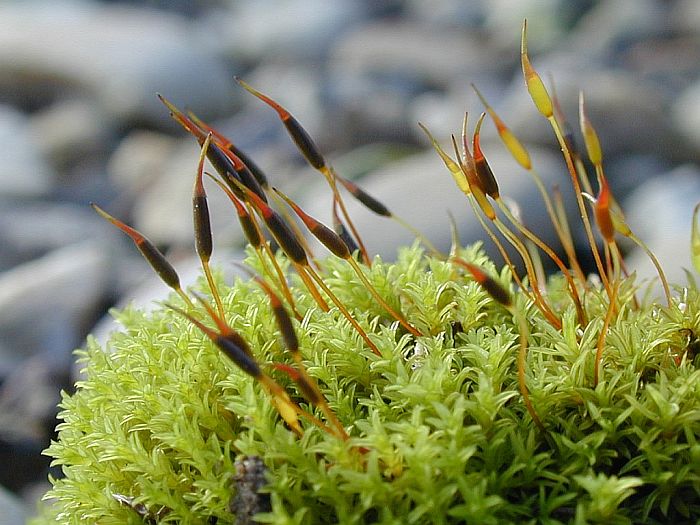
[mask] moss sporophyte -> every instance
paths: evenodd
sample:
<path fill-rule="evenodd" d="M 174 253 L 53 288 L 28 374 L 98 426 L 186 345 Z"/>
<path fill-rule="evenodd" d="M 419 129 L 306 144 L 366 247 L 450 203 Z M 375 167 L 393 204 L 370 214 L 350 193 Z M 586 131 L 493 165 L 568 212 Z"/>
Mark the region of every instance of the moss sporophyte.
<path fill-rule="evenodd" d="M 454 242 L 449 254 L 442 254 L 420 236 L 390 264 L 368 253 L 343 201 L 350 194 L 380 216 L 406 223 L 355 184 L 337 174 L 299 122 L 277 102 L 240 80 L 244 88 L 275 110 L 306 161 L 323 175 L 331 190 L 334 228 L 325 226 L 270 183 L 259 167 L 227 138 L 194 115 L 183 113 L 161 96 L 174 117 L 202 146 L 193 195 L 195 241 L 205 276 L 194 290 L 182 290 L 176 270 L 146 237 L 96 206 L 96 210 L 132 238 L 147 261 L 175 294 L 151 315 L 129 308 L 114 314 L 125 329 L 112 335 L 106 352 L 92 338 L 78 354 L 85 371 L 75 393 L 62 398 L 58 438 L 46 451 L 61 468 L 38 523 L 461 523 L 691 523 L 700 518 L 700 373 L 697 354 L 700 331 L 700 295 L 692 277 L 688 286 L 671 290 L 655 257 L 630 230 L 606 180 L 602 151 L 581 97 L 580 120 L 587 160 L 575 149 L 563 114 L 530 62 L 524 25 L 520 52 L 526 87 L 540 113 L 549 121 L 566 163 L 598 279 L 588 279 L 579 263 L 560 199 L 549 194 L 523 146 L 481 94 L 477 92 L 509 153 L 533 177 L 561 243 L 562 258 L 521 222 L 501 191 L 480 143 L 481 115 L 470 137 L 466 115 L 460 140 L 452 136 L 452 156 L 422 127 L 506 264 L 499 270 L 478 245 L 463 247 Z M 249 243 L 244 270 L 251 276 L 228 285 L 209 262 L 213 247 L 204 181 L 205 157 L 218 173 L 206 173 L 231 200 Z M 622 235 L 641 245 L 655 264 L 666 295 L 663 304 L 637 298 L 640 285 L 627 273 L 617 242 Z M 310 231 L 331 253 L 326 259 L 314 258 L 302 229 Z M 543 253 L 561 272 L 545 280 L 540 263 Z M 695 262 L 700 264 L 700 234 L 695 224 L 692 243 Z M 525 268 L 523 274 L 506 250 L 510 244 Z M 595 180 L 587 174 L 586 161 L 594 168 Z M 268 237 L 280 247 L 275 254 Z"/>

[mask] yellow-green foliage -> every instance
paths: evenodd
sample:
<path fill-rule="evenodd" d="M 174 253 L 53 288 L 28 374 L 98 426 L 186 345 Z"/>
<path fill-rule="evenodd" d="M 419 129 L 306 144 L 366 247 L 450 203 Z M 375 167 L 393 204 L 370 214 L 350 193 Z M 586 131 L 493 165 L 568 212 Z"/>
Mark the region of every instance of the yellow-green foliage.
<path fill-rule="evenodd" d="M 259 455 L 267 468 L 265 493 L 272 510 L 256 516 L 261 523 L 365 523 L 666 523 L 695 521 L 700 513 L 700 374 L 692 358 L 700 325 L 700 300 L 693 286 L 669 308 L 651 304 L 637 310 L 625 304 L 610 326 L 604 350 L 600 383 L 593 387 L 596 346 L 608 302 L 604 292 L 589 291 L 584 308 L 592 320 L 581 333 L 561 278 L 549 283 L 564 325 L 557 331 L 516 291 L 515 308 L 527 317 L 529 327 L 527 377 L 532 402 L 547 431 L 541 433 L 525 409 L 516 376 L 518 329 L 511 312 L 493 301 L 472 278 L 450 264 L 425 255 L 418 245 L 401 250 L 396 264 L 377 260 L 367 274 L 381 294 L 401 308 L 408 320 L 427 335 L 415 339 L 376 305 L 345 262 L 331 258 L 323 262 L 322 275 L 381 350 L 381 357 L 374 355 L 336 309 L 324 314 L 299 284 L 292 289 L 304 319 L 295 323 L 306 367 L 351 437 L 346 442 L 303 421 L 304 435 L 299 439 L 286 428 L 262 387 L 240 371 L 192 324 L 165 306 L 149 315 L 132 309 L 115 313 L 125 330 L 114 334 L 105 349 L 92 340 L 79 354 L 86 373 L 75 394 L 63 396 L 58 440 L 47 450 L 66 477 L 54 480 L 45 515 L 35 523 L 247 523 L 245 516 L 234 517 L 237 487 L 235 460 Z M 305 407 L 295 385 L 269 365 L 273 362 L 289 363 L 265 295 L 253 282 L 237 280 L 231 288 L 220 283 L 228 321 L 250 344 L 256 359 Z M 478 246 L 458 250 L 460 257 L 498 275 Z M 513 290 L 508 269 L 500 272 L 499 282 Z M 257 268 L 257 258 L 251 255 L 247 263 Z M 203 308 L 194 313 L 204 320 Z"/>

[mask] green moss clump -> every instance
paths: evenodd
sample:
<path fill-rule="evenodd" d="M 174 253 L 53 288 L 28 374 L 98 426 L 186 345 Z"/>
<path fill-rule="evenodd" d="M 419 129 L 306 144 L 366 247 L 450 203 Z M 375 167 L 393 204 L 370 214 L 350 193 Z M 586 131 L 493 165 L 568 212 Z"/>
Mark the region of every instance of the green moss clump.
<path fill-rule="evenodd" d="M 262 198 L 275 196 L 257 167 L 250 173 L 227 139 L 162 99 L 174 116 L 203 146 L 193 201 L 196 245 L 205 272 L 196 307 L 165 258 L 137 232 L 95 206 L 97 212 L 130 236 L 163 280 L 176 291 L 168 303 L 149 315 L 133 309 L 114 313 L 125 329 L 113 335 L 104 350 L 92 339 L 80 354 L 86 376 L 61 403 L 59 435 L 47 452 L 64 471 L 48 494 L 43 516 L 34 523 L 125 523 L 426 524 L 593 523 L 606 524 L 696 522 L 700 517 L 700 342 L 700 294 L 694 282 L 674 296 L 655 258 L 627 226 L 605 179 L 599 142 L 581 104 L 582 132 L 599 187 L 596 198 L 583 161 L 563 132 L 564 118 L 529 63 L 524 25 L 521 50 L 526 85 L 536 106 L 551 124 L 565 158 L 586 235 L 602 283 L 587 279 L 577 259 L 564 212 L 553 203 L 532 167 L 529 155 L 482 97 L 485 106 L 511 156 L 534 177 L 568 260 L 568 267 L 514 216 L 507 206 L 479 144 L 482 116 L 475 129 L 470 153 L 468 136 L 457 159 L 450 158 L 428 132 L 430 140 L 502 254 L 507 254 L 493 230 L 499 230 L 525 263 L 527 275 L 517 276 L 511 260 L 499 271 L 478 246 L 454 247 L 448 256 L 424 252 L 418 243 L 399 252 L 397 262 L 360 265 L 350 256 L 351 245 L 293 206 L 307 228 L 337 255 L 311 265 L 302 241 Z M 212 247 L 202 175 L 205 154 L 220 172 L 220 187 L 230 195 L 251 245 L 246 263 L 266 280 L 238 280 L 230 287 L 211 275 L 208 265 Z M 304 157 L 326 177 L 343 220 L 353 229 L 338 189 L 339 185 L 379 215 L 406 223 L 373 198 L 336 174 L 298 122 L 276 102 L 241 81 L 245 88 L 276 110 Z M 645 249 L 657 268 L 667 303 L 638 302 L 633 278 L 625 277 L 616 235 L 627 237 Z M 520 240 L 524 235 L 558 265 L 561 273 L 542 282 L 540 256 Z M 290 258 L 274 256 L 258 235 L 264 224 Z M 297 314 L 288 331 L 278 317 L 289 306 Z M 593 225 L 604 242 L 599 250 Z M 510 223 L 499 220 L 496 205 Z"/>
<path fill-rule="evenodd" d="M 323 263 L 323 276 L 382 351 L 374 356 L 338 311 L 321 312 L 301 286 L 292 289 L 305 318 L 295 324 L 308 371 L 351 436 L 347 442 L 307 424 L 300 439 L 284 426 L 263 389 L 238 369 L 192 324 L 166 307 L 148 315 L 132 309 L 115 313 L 125 330 L 114 334 L 104 350 L 92 339 L 80 356 L 86 372 L 74 395 L 62 398 L 58 440 L 47 450 L 66 475 L 53 481 L 46 518 L 35 523 L 246 523 L 244 515 L 234 516 L 242 486 L 235 464 L 240 458 L 261 457 L 267 469 L 265 486 L 258 495 L 262 509 L 269 498 L 270 510 L 255 516 L 262 523 L 670 523 L 700 517 L 700 372 L 687 354 L 690 335 L 700 331 L 700 298 L 694 286 L 669 308 L 650 305 L 638 310 L 625 306 L 608 329 L 600 384 L 593 388 L 596 345 L 606 307 L 604 292 L 590 293 L 585 305 L 592 322 L 579 334 L 572 301 L 559 300 L 563 329 L 556 330 L 517 293 L 514 304 L 528 317 L 528 384 L 532 401 L 547 430 L 542 434 L 524 408 L 516 377 L 518 329 L 509 310 L 494 302 L 470 276 L 455 272 L 453 265 L 426 255 L 416 246 L 402 250 L 395 264 L 376 260 L 368 274 L 382 296 L 397 299 L 408 320 L 427 335 L 415 339 L 378 309 L 344 261 L 329 259 Z M 253 282 L 237 280 L 231 288 L 219 283 L 230 324 L 247 340 L 260 363 L 289 362 L 266 297 Z M 494 267 L 477 246 L 459 250 L 460 257 L 495 273 Z M 299 403 L 304 401 L 295 384 L 265 365 Z M 500 272 L 499 282 L 512 289 L 508 269 Z M 557 278 L 550 283 L 552 297 L 563 285 Z"/>

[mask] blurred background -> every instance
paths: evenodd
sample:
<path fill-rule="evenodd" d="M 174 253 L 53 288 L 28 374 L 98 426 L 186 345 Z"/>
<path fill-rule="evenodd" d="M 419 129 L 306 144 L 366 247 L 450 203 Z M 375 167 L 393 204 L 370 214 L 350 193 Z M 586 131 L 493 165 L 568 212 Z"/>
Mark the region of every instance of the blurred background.
<path fill-rule="evenodd" d="M 125 237 L 94 214 L 87 204 L 92 201 L 138 228 L 163 248 L 188 281 L 198 272 L 193 248 L 190 201 L 198 154 L 197 144 L 173 123 L 155 95 L 156 91 L 214 124 L 257 161 L 271 180 L 321 220 L 330 220 L 330 195 L 320 176 L 308 168 L 284 132 L 274 112 L 234 84 L 238 75 L 287 107 L 302 122 L 340 174 L 351 177 L 446 250 L 450 243 L 448 209 L 455 216 L 463 243 L 482 236 L 469 208 L 416 123 L 423 122 L 445 146 L 451 133 L 459 133 L 465 110 L 475 117 L 483 110 L 469 84 L 474 83 L 528 147 L 546 184 L 567 188 L 568 175 L 550 130 L 529 101 L 520 73 L 519 43 L 522 18 L 528 17 L 531 60 L 545 80 L 551 75 L 570 121 L 576 125 L 578 89 L 585 91 L 589 115 L 604 145 L 606 172 L 635 232 L 650 244 L 674 282 L 686 281 L 692 208 L 700 199 L 700 3 L 696 0 L 489 0 L 298 0 L 4 1 L 0 5 L 0 504 L 0 523 L 22 524 L 47 486 L 48 460 L 40 454 L 52 437 L 60 389 L 70 390 L 77 373 L 72 354 L 90 331 L 103 338 L 113 327 L 104 312 L 131 299 L 146 305 L 167 292 Z M 483 147 L 505 194 L 518 202 L 528 225 L 552 239 L 548 222 L 530 179 L 505 152 L 488 120 L 483 129 Z M 208 185 L 218 264 L 228 272 L 241 253 L 242 239 L 234 213 L 220 193 Z M 412 241 L 411 233 L 354 205 L 350 210 L 371 251 L 391 259 L 398 246 Z M 647 259 L 630 249 L 627 262 L 644 280 L 656 276 Z"/>

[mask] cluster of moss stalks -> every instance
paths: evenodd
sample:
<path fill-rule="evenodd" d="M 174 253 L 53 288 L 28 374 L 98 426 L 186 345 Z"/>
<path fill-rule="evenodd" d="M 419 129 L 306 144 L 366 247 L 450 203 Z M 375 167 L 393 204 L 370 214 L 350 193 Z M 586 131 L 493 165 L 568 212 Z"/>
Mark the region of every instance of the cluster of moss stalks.
<path fill-rule="evenodd" d="M 564 118 L 529 63 L 524 32 L 521 54 L 527 88 L 538 110 L 551 122 L 565 156 L 588 236 L 597 236 L 590 246 L 599 270 L 598 280 L 584 278 L 556 200 L 544 199 L 568 259 L 566 265 L 520 223 L 503 200 L 479 143 L 480 118 L 470 146 L 466 138 L 453 157 L 433 143 L 493 240 L 512 244 L 526 269 L 520 276 L 504 249 L 506 263 L 499 271 L 478 246 L 456 246 L 444 256 L 418 242 L 399 251 L 395 263 L 368 257 L 344 210 L 339 184 L 381 216 L 393 217 L 387 208 L 333 171 L 298 122 L 278 103 L 241 83 L 275 109 L 307 160 L 325 176 L 332 190 L 337 237 L 270 186 L 251 160 L 204 123 L 169 106 L 174 115 L 203 145 L 193 198 L 197 247 L 205 275 L 194 291 L 183 292 L 174 269 L 144 236 L 97 208 L 100 213 L 129 235 L 163 280 L 177 292 L 149 315 L 132 308 L 113 313 L 124 329 L 113 334 L 105 349 L 92 339 L 78 354 L 85 373 L 74 394 L 62 398 L 58 440 L 46 451 L 62 469 L 35 523 L 319 523 L 489 523 L 691 523 L 700 518 L 700 373 L 696 356 L 700 331 L 700 296 L 695 283 L 667 292 L 665 304 L 637 299 L 639 284 L 627 275 L 614 237 L 635 238 L 609 192 L 596 135 L 581 108 L 581 124 L 588 157 L 596 172 L 598 192 L 594 198 L 582 160 L 566 136 Z M 201 172 L 205 155 L 220 173 L 216 179 L 232 200 L 250 243 L 245 264 L 255 277 L 228 284 L 207 265 L 212 248 Z M 527 152 L 484 100 L 508 151 L 531 172 Z M 335 254 L 316 261 L 295 229 L 304 225 Z M 535 247 L 560 266 L 562 272 L 544 281 Z M 261 234 L 269 232 L 281 248 L 275 256 Z M 284 200 L 303 221 L 294 226 Z"/>

